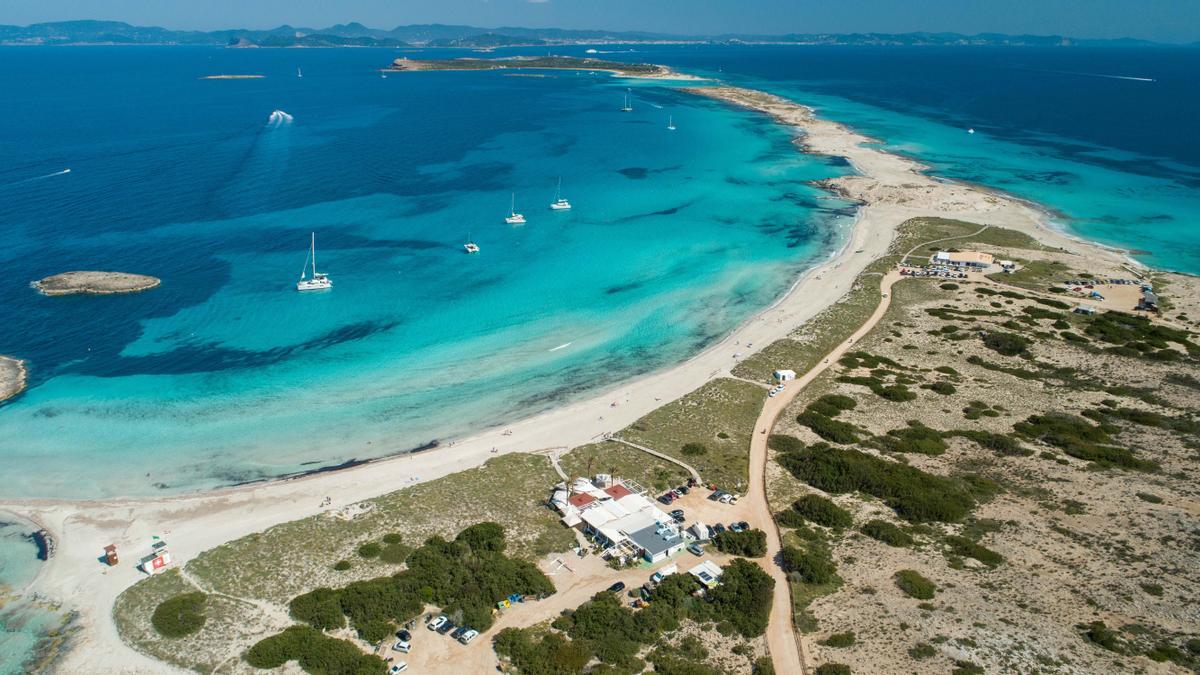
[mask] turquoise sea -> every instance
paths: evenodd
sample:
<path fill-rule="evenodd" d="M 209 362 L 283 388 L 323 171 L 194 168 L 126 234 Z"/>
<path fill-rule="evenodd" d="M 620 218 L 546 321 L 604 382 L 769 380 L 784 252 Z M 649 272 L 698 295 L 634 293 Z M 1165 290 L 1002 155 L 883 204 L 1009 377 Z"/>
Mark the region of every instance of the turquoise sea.
<path fill-rule="evenodd" d="M 601 74 L 424 73 L 381 77 L 375 69 L 408 51 L 96 47 L 0 49 L 0 265 L 0 352 L 30 361 L 31 389 L 0 408 L 0 456 L 7 467 L 0 496 L 80 498 L 177 492 L 232 484 L 383 456 L 514 420 L 688 357 L 772 301 L 805 268 L 837 249 L 854 210 L 808 184 L 849 170 L 842 162 L 796 154 L 788 133 L 757 115 L 672 91 L 672 83 L 623 81 Z M 603 48 L 603 58 L 658 62 L 793 98 L 873 136 L 887 149 L 917 157 L 941 175 L 999 188 L 1043 204 L 1061 227 L 1084 237 L 1131 249 L 1147 265 L 1200 274 L 1200 137 L 1192 129 L 1200 101 L 1200 49 L 913 49 L 710 46 Z M 47 274 L 80 267 L 128 270 L 160 276 L 163 287 L 138 296 L 44 299 L 26 285 Z M 59 621 L 54 613 L 22 606 L 0 615 L 0 672 L 19 672 L 41 632 Z M 0 525 L 0 583 L 20 589 L 38 570 L 27 522 Z M 310 233 L 316 231 L 320 266 L 336 282 L 331 292 L 301 295 L 294 291 Z M 559 178 L 575 210 L 556 214 L 547 209 Z M 503 222 L 513 192 L 529 224 L 516 228 Z M 257 73 L 263 80 L 201 80 L 219 73 Z M 293 115 L 291 124 L 267 124 L 275 108 Z M 465 256 L 460 245 L 470 235 L 484 250 Z M 618 111 L 628 88 L 635 111 Z"/>

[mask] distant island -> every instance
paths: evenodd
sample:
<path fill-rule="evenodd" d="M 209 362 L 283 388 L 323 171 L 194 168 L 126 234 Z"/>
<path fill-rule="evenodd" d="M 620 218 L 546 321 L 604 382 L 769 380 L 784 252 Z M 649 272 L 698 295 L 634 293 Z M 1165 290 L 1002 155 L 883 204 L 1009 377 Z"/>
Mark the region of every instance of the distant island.
<path fill-rule="evenodd" d="M 402 72 L 440 70 L 466 71 L 471 70 L 528 69 L 548 69 L 601 71 L 615 73 L 622 76 L 663 78 L 673 76 L 673 71 L 661 65 L 638 63 L 626 63 L 596 59 L 555 56 L 545 57 L 513 57 L 489 59 L 471 58 L 420 60 L 403 57 L 395 59 L 387 70 Z"/>
<path fill-rule="evenodd" d="M 461 25 L 426 24 L 398 26 L 389 30 L 369 28 L 360 23 L 340 24 L 320 29 L 286 26 L 264 30 L 235 29 L 211 31 L 184 31 L 153 27 L 134 26 L 124 22 L 81 20 L 32 24 L 28 26 L 0 25 L 0 45 L 209 45 L 242 48 L 265 47 L 403 47 L 492 49 L 504 47 L 574 44 L 761 44 L 876 46 L 1008 46 L 1012 47 L 1139 46 L 1155 44 L 1146 40 L 1125 39 L 1107 40 L 1079 39 L 1057 35 L 1011 35 L 992 33 L 969 35 L 942 32 L 884 33 L 757 35 L 753 34 L 683 35 L 631 31 L 583 30 L 512 27 L 483 28 Z"/>
<path fill-rule="evenodd" d="M 26 387 L 27 372 L 23 361 L 13 358 L 0 355 L 0 402 L 10 399 L 21 393 Z"/>
<path fill-rule="evenodd" d="M 157 287 L 162 282 L 157 277 L 119 272 L 95 271 L 72 271 L 46 277 L 30 284 L 43 295 L 54 296 L 81 294 L 94 294 L 98 295 L 111 294 L 136 293 Z"/>

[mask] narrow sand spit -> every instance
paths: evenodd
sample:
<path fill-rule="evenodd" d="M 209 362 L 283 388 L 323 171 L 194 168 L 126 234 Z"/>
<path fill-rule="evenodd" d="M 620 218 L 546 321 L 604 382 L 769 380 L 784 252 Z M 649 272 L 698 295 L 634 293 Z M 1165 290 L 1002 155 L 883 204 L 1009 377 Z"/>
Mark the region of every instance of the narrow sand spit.
<path fill-rule="evenodd" d="M 187 496 L 86 501 L 7 500 L 0 507 L 38 521 L 60 540 L 59 552 L 36 582 L 36 591 L 79 609 L 83 635 L 62 666 L 65 671 L 171 671 L 121 643 L 110 612 L 117 594 L 142 577 L 130 565 L 110 569 L 96 562 L 106 544 L 115 543 L 132 559 L 140 554 L 152 534 L 168 537 L 176 566 L 182 564 L 206 549 L 265 528 L 322 511 L 321 502 L 328 496 L 335 508 L 479 465 L 497 453 L 581 445 L 622 429 L 650 411 L 728 372 L 737 362 L 734 353 L 746 355 L 782 337 L 848 292 L 855 276 L 873 260 L 885 254 L 898 224 L 915 217 L 946 217 L 1022 230 L 1047 244 L 1110 259 L 1120 259 L 1120 253 L 1071 238 L 1046 226 L 1041 213 L 1030 205 L 995 192 L 929 177 L 917 162 L 862 145 L 872 140 L 836 123 L 817 118 L 809 108 L 760 92 L 726 86 L 686 90 L 768 114 L 797 131 L 797 144 L 807 152 L 846 158 L 860 174 L 827 181 L 830 188 L 863 204 L 843 248 L 826 261 L 803 274 L 782 298 L 743 324 L 723 340 L 681 364 L 619 386 L 583 401 L 509 425 L 510 434 L 496 428 L 418 456 L 398 457 L 337 472 Z"/>

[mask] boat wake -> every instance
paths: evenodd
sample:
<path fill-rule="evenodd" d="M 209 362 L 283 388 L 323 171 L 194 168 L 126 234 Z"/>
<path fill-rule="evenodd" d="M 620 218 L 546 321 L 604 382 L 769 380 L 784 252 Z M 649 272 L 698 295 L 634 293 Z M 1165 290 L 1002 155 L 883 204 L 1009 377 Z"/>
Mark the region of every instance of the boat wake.
<path fill-rule="evenodd" d="M 568 342 L 555 347 L 548 350 L 550 352 L 554 352 L 565 348 L 574 343 L 572 342 Z"/>
<path fill-rule="evenodd" d="M 1041 72 L 1057 74 L 1082 76 L 1142 82 L 1158 82 L 1155 78 L 1140 77 L 1098 73 L 1092 73 L 1072 71 L 1048 70 L 1033 70 L 1030 72 Z"/>
<path fill-rule="evenodd" d="M 40 176 L 25 179 L 5 184 L 0 187 L 9 187 L 58 176 L 70 173 L 71 169 L 70 168 Z"/>
<path fill-rule="evenodd" d="M 276 109 L 268 116 L 268 125 L 274 127 L 278 127 L 286 124 L 290 124 L 293 120 L 293 116 L 281 110 Z"/>

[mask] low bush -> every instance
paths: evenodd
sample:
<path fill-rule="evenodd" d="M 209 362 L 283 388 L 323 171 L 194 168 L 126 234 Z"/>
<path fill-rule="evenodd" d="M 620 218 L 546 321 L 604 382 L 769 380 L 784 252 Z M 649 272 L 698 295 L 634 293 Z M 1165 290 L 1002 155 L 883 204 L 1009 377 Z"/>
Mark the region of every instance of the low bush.
<path fill-rule="evenodd" d="M 886 435 L 878 436 L 872 439 L 872 444 L 882 450 L 900 453 L 910 453 L 932 455 L 939 455 L 944 453 L 948 447 L 940 432 L 924 425 L 918 421 L 909 421 L 907 428 L 890 430 Z"/>
<path fill-rule="evenodd" d="M 814 671 L 815 675 L 851 675 L 851 670 L 848 665 L 837 663 L 826 663 L 817 667 Z"/>
<path fill-rule="evenodd" d="M 708 454 L 708 449 L 704 444 L 692 442 L 684 444 L 681 448 L 681 453 L 685 456 L 693 457 Z"/>
<path fill-rule="evenodd" d="M 1000 354 L 1007 356 L 1016 356 L 1027 352 L 1029 344 L 1027 339 L 1018 335 L 996 331 L 989 331 L 983 338 L 983 342 L 984 346 Z"/>
<path fill-rule="evenodd" d="M 1033 450 L 1024 447 L 1015 439 L 1007 435 L 977 430 L 954 430 L 943 433 L 947 437 L 960 437 L 969 439 L 984 449 L 992 451 L 1001 456 L 1029 456 L 1033 454 Z"/>
<path fill-rule="evenodd" d="M 922 660 L 937 655 L 937 650 L 933 646 L 925 642 L 921 642 L 908 650 L 909 656 L 915 660 Z"/>
<path fill-rule="evenodd" d="M 853 524 L 853 517 L 848 511 L 838 506 L 830 500 L 815 494 L 808 494 L 795 501 L 793 505 L 793 510 L 811 522 L 828 527 L 837 529 L 849 527 Z"/>
<path fill-rule="evenodd" d="M 329 630 L 342 628 L 345 624 L 345 616 L 340 605 L 338 593 L 332 589 L 322 587 L 296 597 L 289 602 L 289 613 L 293 618 L 306 623 L 320 630 Z"/>
<path fill-rule="evenodd" d="M 868 521 L 862 526 L 861 531 L 868 536 L 893 547 L 910 547 L 914 542 L 913 538 L 898 527 L 890 522 L 878 519 Z"/>
<path fill-rule="evenodd" d="M 347 560 L 340 560 L 333 565 L 333 569 L 337 571 L 346 571 L 352 568 L 352 564 Z"/>
<path fill-rule="evenodd" d="M 158 605 L 151 616 L 151 623 L 157 632 L 167 638 L 179 638 L 199 631 L 207 621 L 204 612 L 207 596 L 201 592 L 191 592 L 172 596 Z"/>
<path fill-rule="evenodd" d="M 382 548 L 378 543 L 372 542 L 368 542 L 358 547 L 357 552 L 360 557 L 368 559 L 376 558 L 380 555 Z"/>
<path fill-rule="evenodd" d="M 1141 583 L 1140 586 L 1143 591 L 1149 595 L 1156 597 L 1162 597 L 1164 592 L 1163 588 L 1160 584 L 1146 583 Z"/>
<path fill-rule="evenodd" d="M 347 641 L 330 637 L 309 626 L 292 626 L 281 633 L 261 640 L 250 648 L 245 655 L 246 662 L 255 668 L 264 669 L 277 668 L 292 660 L 298 661 L 301 668 L 307 672 L 322 675 L 328 674 L 363 675 L 374 673 L 381 675 L 386 671 L 386 663 L 379 656 L 365 653 L 353 644 Z"/>
<path fill-rule="evenodd" d="M 854 409 L 857 404 L 855 400 L 849 396 L 833 394 L 828 394 L 821 397 L 806 407 L 807 410 L 832 418 L 844 411 Z"/>
<path fill-rule="evenodd" d="M 748 557 L 760 557 L 766 554 L 767 547 L 765 531 L 752 529 L 739 532 L 728 530 L 717 534 L 713 540 L 719 551 L 732 555 Z"/>
<path fill-rule="evenodd" d="M 834 648 L 846 648 L 854 645 L 856 641 L 856 637 L 853 631 L 832 634 L 818 643 L 824 646 Z"/>
<path fill-rule="evenodd" d="M 836 568 L 829 550 L 823 545 L 815 542 L 805 549 L 801 549 L 793 546 L 785 546 L 781 552 L 781 566 L 788 574 L 793 574 L 802 581 L 812 584 L 825 584 L 830 583 L 837 579 Z"/>
<path fill-rule="evenodd" d="M 1123 649 L 1119 640 L 1115 632 L 1108 628 L 1103 621 L 1094 621 L 1090 623 L 1082 625 L 1078 627 L 1082 632 L 1082 637 L 1087 641 L 1107 650 L 1122 653 Z"/>
<path fill-rule="evenodd" d="M 921 386 L 941 395 L 951 395 L 956 393 L 957 389 L 952 383 L 943 381 L 938 381 L 933 383 Z"/>
<path fill-rule="evenodd" d="M 810 410 L 806 410 L 797 417 L 797 422 L 807 427 L 824 440 L 834 443 L 843 444 L 855 443 L 859 441 L 860 429 L 852 424 L 836 420 Z"/>
<path fill-rule="evenodd" d="M 957 290 L 961 287 L 956 283 L 948 282 L 946 283 L 940 284 L 939 288 L 943 290 Z"/>
<path fill-rule="evenodd" d="M 937 589 L 935 584 L 915 570 L 908 569 L 898 571 L 894 576 L 897 587 L 910 597 L 922 600 L 929 600 L 933 598 Z"/>
<path fill-rule="evenodd" d="M 990 567 L 996 567 L 1004 561 L 1003 556 L 965 537 L 954 535 L 945 537 L 945 541 L 949 553 L 956 556 L 972 558 Z"/>
<path fill-rule="evenodd" d="M 1139 492 L 1135 495 L 1143 501 L 1154 504 L 1161 504 L 1164 500 L 1160 497 L 1156 495 L 1150 493 Z"/>
<path fill-rule="evenodd" d="M 1061 413 L 1050 413 L 1045 415 L 1034 415 L 1014 425 L 1015 431 L 1025 437 L 1038 440 L 1061 449 L 1068 455 L 1104 466 L 1118 466 L 1143 471 L 1152 471 L 1157 469 L 1156 463 L 1136 458 L 1130 450 L 1106 444 L 1111 440 L 1108 432 L 1101 426 L 1094 426 L 1081 418 Z"/>
<path fill-rule="evenodd" d="M 915 468 L 850 449 L 837 449 L 822 442 L 803 449 L 782 454 L 777 458 L 780 464 L 799 479 L 824 492 L 837 494 L 861 491 L 881 499 L 903 518 L 912 522 L 955 522 L 968 514 L 975 505 L 975 499 L 960 481 L 931 474 Z"/>

